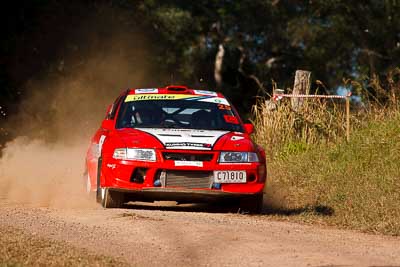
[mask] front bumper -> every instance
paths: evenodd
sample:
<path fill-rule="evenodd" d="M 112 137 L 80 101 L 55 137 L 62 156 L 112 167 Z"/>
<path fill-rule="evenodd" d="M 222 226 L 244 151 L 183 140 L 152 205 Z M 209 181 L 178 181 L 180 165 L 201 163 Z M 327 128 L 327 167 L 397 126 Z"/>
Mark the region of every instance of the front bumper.
<path fill-rule="evenodd" d="M 217 162 L 218 156 L 218 152 L 189 152 L 201 155 L 203 153 L 213 154 L 212 158 L 207 161 L 202 161 L 199 166 L 181 166 L 177 164 L 175 160 L 167 160 L 162 156 L 164 151 L 157 151 L 157 162 L 148 162 L 128 160 L 116 160 L 110 156 L 102 159 L 100 183 L 101 187 L 106 187 L 121 191 L 128 190 L 126 191 L 150 195 L 170 195 L 175 192 L 178 195 L 205 198 L 216 195 L 227 197 L 231 195 L 250 194 L 262 193 L 264 187 L 266 176 L 265 163 L 247 163 L 221 164 Z M 237 170 L 246 171 L 247 183 L 234 183 L 212 184 L 208 187 L 201 186 L 197 188 L 186 188 L 179 186 L 170 186 L 156 183 L 160 178 L 162 172 L 189 172 L 194 175 L 198 173 L 202 175 L 207 172 L 211 174 L 214 170 L 228 170 L 232 171 Z M 181 151 L 174 151 L 178 153 L 184 153 Z M 169 149 L 168 152 L 174 152 Z M 140 180 L 138 176 L 142 176 Z"/>

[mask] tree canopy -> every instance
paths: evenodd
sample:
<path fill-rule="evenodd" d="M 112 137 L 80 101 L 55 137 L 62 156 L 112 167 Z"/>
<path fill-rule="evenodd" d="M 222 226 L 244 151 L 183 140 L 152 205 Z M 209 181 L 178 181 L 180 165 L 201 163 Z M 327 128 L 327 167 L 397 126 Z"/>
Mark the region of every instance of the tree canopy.
<path fill-rule="evenodd" d="M 100 44 L 117 30 L 120 36 L 126 35 L 141 39 L 148 53 L 145 59 L 153 72 L 152 79 L 146 83 L 154 86 L 172 83 L 181 83 L 224 91 L 243 111 L 252 102 L 248 99 L 263 90 L 269 92 L 273 80 L 282 88 L 291 87 L 295 69 L 306 69 L 312 71 L 315 79 L 321 80 L 329 89 L 337 88 L 345 77 L 362 81 L 373 75 L 383 76 L 391 69 L 400 66 L 400 0 L 367 0 L 363 1 L 323 0 L 294 1 L 290 0 L 201 0 L 195 1 L 173 0 L 146 0 L 58 1 L 46 0 L 34 1 L 24 0 L 3 8 L 1 16 L 2 37 L 0 44 L 2 66 L 0 70 L 0 106 L 11 110 L 19 103 L 20 95 L 24 93 L 26 82 L 41 75 L 58 75 L 78 66 L 93 51 L 109 51 L 109 46 Z M 218 74 L 215 69 L 218 52 L 223 58 Z M 72 56 L 75 60 L 66 60 Z M 221 80 L 215 78 L 220 74 Z"/>

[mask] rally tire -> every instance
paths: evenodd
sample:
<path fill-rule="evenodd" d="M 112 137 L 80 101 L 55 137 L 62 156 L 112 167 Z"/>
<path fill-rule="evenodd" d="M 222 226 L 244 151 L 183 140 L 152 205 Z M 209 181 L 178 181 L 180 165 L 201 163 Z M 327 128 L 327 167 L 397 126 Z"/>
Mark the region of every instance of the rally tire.
<path fill-rule="evenodd" d="M 101 192 L 102 199 L 101 203 L 104 208 L 121 208 L 124 203 L 124 194 L 120 192 L 113 191 L 107 188 L 103 188 L 101 189 L 102 193 Z"/>
<path fill-rule="evenodd" d="M 260 214 L 263 210 L 263 194 L 254 194 L 256 195 L 252 195 L 244 197 L 240 199 L 239 210 L 241 213 Z"/>

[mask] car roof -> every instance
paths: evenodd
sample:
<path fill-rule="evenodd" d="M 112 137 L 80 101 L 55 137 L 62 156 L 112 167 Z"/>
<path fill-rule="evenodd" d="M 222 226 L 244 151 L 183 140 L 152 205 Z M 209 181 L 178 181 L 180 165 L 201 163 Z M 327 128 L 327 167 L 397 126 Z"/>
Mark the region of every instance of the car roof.
<path fill-rule="evenodd" d="M 180 85 L 170 85 L 168 86 L 156 88 L 132 88 L 128 90 L 128 95 L 139 94 L 182 94 L 201 95 L 207 95 L 225 98 L 224 95 L 218 92 L 207 90 L 199 90 L 190 88 L 186 86 Z"/>

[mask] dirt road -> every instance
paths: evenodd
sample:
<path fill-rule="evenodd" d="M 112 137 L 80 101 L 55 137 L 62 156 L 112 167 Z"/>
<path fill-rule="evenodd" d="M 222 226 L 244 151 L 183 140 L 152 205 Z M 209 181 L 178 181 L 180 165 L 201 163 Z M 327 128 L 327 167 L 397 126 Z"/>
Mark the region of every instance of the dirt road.
<path fill-rule="evenodd" d="M 104 255 L 121 262 L 136 266 L 345 266 L 393 266 L 400 265 L 400 238 L 369 235 L 350 231 L 346 231 L 274 221 L 269 216 L 263 215 L 251 216 L 221 211 L 217 212 L 209 206 L 200 205 L 190 206 L 178 206 L 174 205 L 160 206 L 131 205 L 125 209 L 106 210 L 99 207 L 85 204 L 83 208 L 31 207 L 2 200 L 0 206 L 0 233 L 10 228 L 22 230 L 23 233 L 53 241 L 60 241 L 75 249 L 82 250 L 98 255 Z M 3 248 L 6 244 L 0 244 Z"/>

